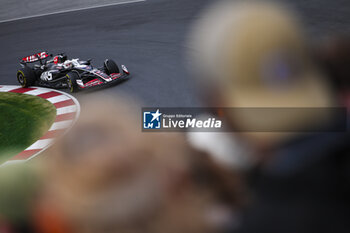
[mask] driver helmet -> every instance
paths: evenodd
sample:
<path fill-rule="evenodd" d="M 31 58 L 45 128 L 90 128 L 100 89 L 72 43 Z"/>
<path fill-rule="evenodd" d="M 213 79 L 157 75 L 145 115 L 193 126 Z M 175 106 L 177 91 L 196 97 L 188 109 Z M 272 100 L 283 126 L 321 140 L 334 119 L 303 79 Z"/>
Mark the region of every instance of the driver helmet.
<path fill-rule="evenodd" d="M 56 64 L 63 63 L 67 60 L 67 56 L 63 54 L 60 54 L 54 57 L 54 63 Z"/>

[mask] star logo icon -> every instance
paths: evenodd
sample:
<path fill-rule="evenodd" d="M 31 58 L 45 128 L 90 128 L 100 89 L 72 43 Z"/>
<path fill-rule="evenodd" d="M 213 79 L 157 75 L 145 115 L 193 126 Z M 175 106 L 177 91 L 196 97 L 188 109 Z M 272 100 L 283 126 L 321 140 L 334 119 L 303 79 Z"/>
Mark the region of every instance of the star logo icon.
<path fill-rule="evenodd" d="M 159 113 L 159 109 L 158 108 L 156 112 L 151 114 L 153 117 L 151 121 L 152 122 L 155 120 L 159 121 L 159 117 L 163 114 L 161 113 Z"/>
<path fill-rule="evenodd" d="M 152 111 L 143 110 L 143 129 L 161 129 L 162 126 L 161 121 L 162 115 L 163 115 L 158 108 L 156 112 L 155 109 Z"/>

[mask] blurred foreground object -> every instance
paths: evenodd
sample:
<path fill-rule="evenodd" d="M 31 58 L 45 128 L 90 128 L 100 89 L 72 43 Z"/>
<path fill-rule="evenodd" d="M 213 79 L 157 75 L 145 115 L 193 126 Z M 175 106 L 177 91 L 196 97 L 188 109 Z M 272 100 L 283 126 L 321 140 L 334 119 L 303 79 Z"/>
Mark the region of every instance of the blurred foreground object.
<path fill-rule="evenodd" d="M 216 190 L 208 188 L 208 184 L 218 189 L 223 193 L 220 197 L 234 203 L 236 198 L 232 195 L 227 195 L 225 190 L 235 190 L 231 182 L 225 187 L 225 181 L 221 182 L 216 180 L 208 181 L 208 170 L 202 166 L 216 170 L 202 157 L 192 158 L 194 152 L 187 146 L 184 137 L 178 134 L 163 134 L 141 133 L 139 117 L 141 108 L 118 96 L 118 101 L 108 98 L 82 101 L 83 110 L 79 120 L 73 129 L 55 146 L 47 152 L 50 156 L 46 178 L 46 186 L 39 210 L 39 225 L 43 233 L 50 233 L 55 228 L 57 233 L 66 232 L 90 233 L 111 232 L 125 233 L 140 232 L 160 233 L 199 232 L 213 232 L 219 222 L 225 221 L 225 210 L 221 211 L 213 200 Z M 220 175 L 230 179 L 231 176 Z M 203 182 L 196 181 L 196 177 Z"/>
<path fill-rule="evenodd" d="M 336 36 L 333 36 L 319 43 L 315 47 L 315 58 L 319 63 L 328 76 L 332 84 L 336 90 L 341 102 L 348 107 L 350 106 L 350 42 L 350 35 L 340 35 Z"/>
<path fill-rule="evenodd" d="M 41 179 L 37 167 L 32 164 L 14 164 L 0 167 L 0 233 L 24 233 L 33 231 L 33 214 L 37 200 L 40 196 Z"/>
<path fill-rule="evenodd" d="M 336 106 L 333 93 L 321 71 L 317 68 L 313 61 L 302 29 L 298 21 L 290 11 L 284 7 L 267 2 L 243 2 L 227 1 L 214 5 L 195 26 L 191 44 L 194 49 L 192 56 L 193 63 L 197 72 L 195 76 L 204 93 L 204 97 L 209 105 L 213 106 L 243 108 L 312 108 L 319 107 L 324 108 Z M 292 114 L 277 114 L 272 117 L 262 117 L 257 114 L 247 114 L 243 111 L 236 111 L 234 115 L 228 116 L 228 120 L 235 119 L 235 128 L 240 129 L 252 125 L 275 128 L 279 126 L 293 128 L 297 131 L 310 124 L 322 124 L 329 119 L 325 116 L 318 116 L 310 114 L 305 111 L 297 110 Z M 257 133 L 246 134 L 253 140 L 257 138 L 257 143 L 263 139 L 265 143 L 273 143 L 284 138 L 281 134 Z"/>
<path fill-rule="evenodd" d="M 350 224 L 348 220 L 350 205 L 350 141 L 348 132 L 335 132 L 301 133 L 301 129 L 311 124 L 319 125 L 338 124 L 337 119 L 333 119 L 326 115 L 319 115 L 311 111 L 302 111 L 303 108 L 327 108 L 341 106 L 336 95 L 337 90 L 329 83 L 330 77 L 313 57 L 312 49 L 295 15 L 288 9 L 278 4 L 262 1 L 247 1 L 243 2 L 227 1 L 213 4 L 211 8 L 203 14 L 199 21 L 195 24 L 190 44 L 193 51 L 191 58 L 196 71 L 194 75 L 200 88 L 203 99 L 208 106 L 242 108 L 292 108 L 301 109 L 291 114 L 283 114 L 266 117 L 256 114 L 247 114 L 243 111 L 238 110 L 225 116 L 233 131 L 245 128 L 250 125 L 292 127 L 294 132 L 243 132 L 232 134 L 232 139 L 234 146 L 241 140 L 248 144 L 256 157 L 255 164 L 247 172 L 247 182 L 250 186 L 252 200 L 242 211 L 242 222 L 237 232 L 302 233 L 319 232 L 350 232 Z M 337 67 L 333 72 L 339 71 Z"/>

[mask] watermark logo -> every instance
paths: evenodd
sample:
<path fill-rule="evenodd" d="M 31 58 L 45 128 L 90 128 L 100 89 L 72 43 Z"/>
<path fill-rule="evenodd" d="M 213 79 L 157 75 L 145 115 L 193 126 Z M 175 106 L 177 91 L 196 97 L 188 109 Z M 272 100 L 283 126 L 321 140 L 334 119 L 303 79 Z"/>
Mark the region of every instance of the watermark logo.
<path fill-rule="evenodd" d="M 215 131 L 221 129 L 222 125 L 222 121 L 212 116 L 203 113 L 197 108 L 142 108 L 142 117 L 143 131 L 170 131 L 174 132 L 189 131 Z"/>
<path fill-rule="evenodd" d="M 348 116 L 346 108 L 190 108 L 182 107 L 178 108 L 164 107 L 151 107 L 147 108 L 142 108 L 142 131 L 145 132 L 341 132 L 348 131 Z M 298 125 L 294 124 L 295 121 L 304 118 L 308 120 Z M 233 125 L 226 120 L 229 118 L 234 120 Z M 310 116 L 314 117 L 318 121 L 310 120 Z"/>
<path fill-rule="evenodd" d="M 146 129 L 160 129 L 161 127 L 161 120 L 162 112 L 161 114 L 158 108 L 157 111 L 144 111 L 143 114 L 143 128 Z"/>

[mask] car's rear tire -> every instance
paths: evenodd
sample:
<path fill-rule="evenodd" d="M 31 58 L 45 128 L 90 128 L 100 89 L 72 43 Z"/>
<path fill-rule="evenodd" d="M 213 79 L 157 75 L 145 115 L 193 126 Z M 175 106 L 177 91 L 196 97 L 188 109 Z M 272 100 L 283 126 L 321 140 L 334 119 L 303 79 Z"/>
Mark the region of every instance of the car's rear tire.
<path fill-rule="evenodd" d="M 67 83 L 70 91 L 72 93 L 77 92 L 79 90 L 78 85 L 76 81 L 76 80 L 80 78 L 79 74 L 77 72 L 73 71 L 70 72 L 66 74 L 67 79 Z"/>
<path fill-rule="evenodd" d="M 26 67 L 19 69 L 17 72 L 17 79 L 19 83 L 20 83 L 22 87 L 28 87 L 34 85 L 36 80 L 36 76 L 34 70 L 28 67 Z"/>
<path fill-rule="evenodd" d="M 118 66 L 114 61 L 110 59 L 106 59 L 104 63 L 104 66 L 107 74 L 109 75 L 113 73 L 120 73 Z"/>

